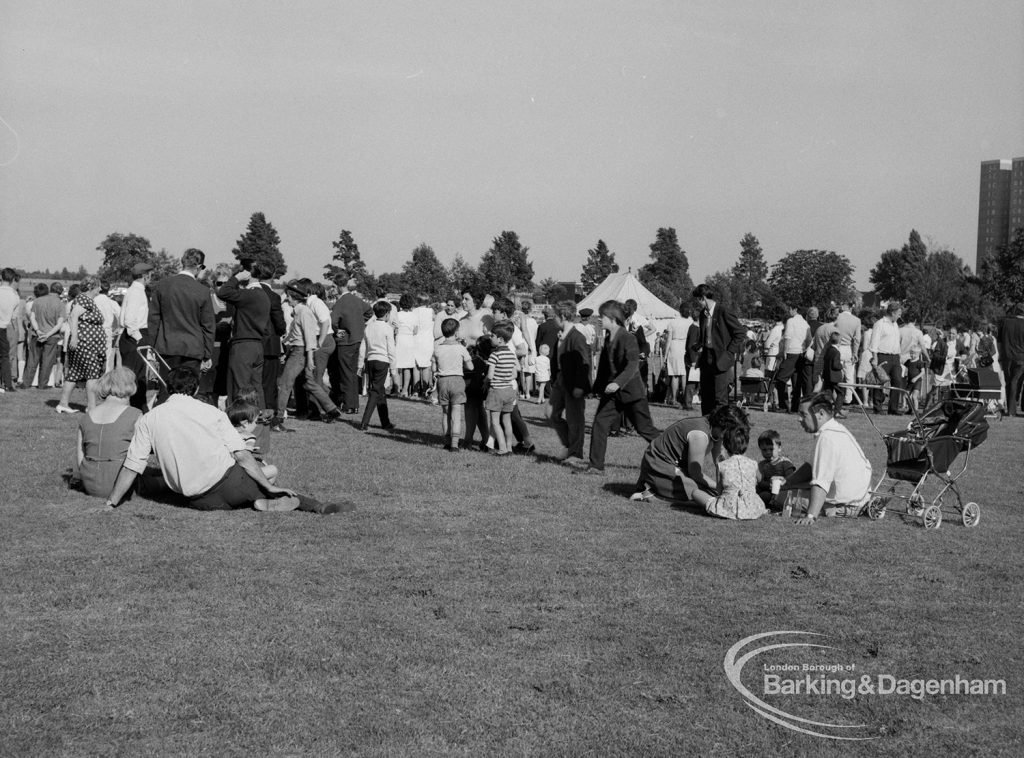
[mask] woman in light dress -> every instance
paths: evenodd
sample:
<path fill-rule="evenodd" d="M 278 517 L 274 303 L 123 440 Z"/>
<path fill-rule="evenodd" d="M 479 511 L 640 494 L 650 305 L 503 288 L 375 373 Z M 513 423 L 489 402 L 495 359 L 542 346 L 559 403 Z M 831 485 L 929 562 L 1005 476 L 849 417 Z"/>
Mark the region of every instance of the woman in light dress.
<path fill-rule="evenodd" d="M 421 295 L 418 299 L 418 306 L 412 311 L 417 320 L 417 329 L 415 340 L 414 362 L 423 395 L 426 396 L 432 384 L 432 362 L 434 347 L 434 310 L 430 306 L 428 297 Z M 418 377 L 413 377 L 415 382 Z"/>
<path fill-rule="evenodd" d="M 691 315 L 690 304 L 685 300 L 679 304 L 679 316 L 673 319 L 667 324 L 664 335 L 665 344 L 664 357 L 666 374 L 670 381 L 668 405 L 678 405 L 679 388 L 686 386 L 688 363 L 687 351 L 691 338 L 691 330 L 697 327 Z M 690 408 L 688 395 L 683 405 L 684 408 Z"/>
<path fill-rule="evenodd" d="M 399 301 L 399 308 L 394 321 L 396 340 L 396 356 L 395 363 L 392 367 L 393 382 L 401 397 L 409 397 L 416 365 L 417 336 L 419 329 L 419 319 L 417 314 L 413 312 L 414 301 L 411 295 L 403 294 Z"/>

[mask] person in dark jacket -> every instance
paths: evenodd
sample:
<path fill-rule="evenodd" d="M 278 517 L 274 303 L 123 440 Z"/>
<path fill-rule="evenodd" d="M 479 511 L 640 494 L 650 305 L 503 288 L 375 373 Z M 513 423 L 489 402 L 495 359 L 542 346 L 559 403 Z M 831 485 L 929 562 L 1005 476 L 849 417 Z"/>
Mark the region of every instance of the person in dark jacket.
<path fill-rule="evenodd" d="M 260 409 L 266 407 L 263 389 L 263 367 L 264 361 L 263 340 L 270 317 L 270 298 L 251 272 L 243 269 L 231 277 L 217 292 L 219 298 L 234 307 L 228 362 L 227 394 L 230 402 L 234 402 L 241 393 L 253 393 Z"/>
<path fill-rule="evenodd" d="M 607 441 L 611 427 L 621 412 L 633 423 L 638 434 L 649 442 L 659 434 L 651 419 L 644 385 L 639 373 L 639 351 L 635 337 L 627 330 L 624 308 L 618 301 L 608 300 L 599 307 L 602 325 L 607 334 L 600 358 L 594 391 L 600 398 L 592 425 L 589 463 L 582 473 L 603 474 Z"/>
<path fill-rule="evenodd" d="M 373 316 L 372 305 L 361 297 L 357 292 L 357 281 L 353 278 L 346 282 L 346 291 L 335 303 L 331 312 L 331 323 L 335 333 L 336 348 L 335 359 L 338 365 L 340 376 L 341 405 L 345 413 L 356 413 L 359 407 L 360 379 L 357 375 L 359 348 L 364 336 L 366 322 Z"/>
<path fill-rule="evenodd" d="M 264 361 L 262 375 L 262 382 L 266 407 L 277 408 L 277 385 L 281 370 L 282 341 L 287 325 L 285 321 L 281 296 L 272 289 L 273 272 L 266 267 L 254 264 L 252 269 L 253 277 L 257 279 L 270 300 L 270 313 L 263 337 L 263 345 Z"/>
<path fill-rule="evenodd" d="M 197 372 L 209 370 L 212 364 L 215 324 L 213 305 L 209 288 L 197 281 L 197 277 L 205 268 L 205 254 L 201 250 L 190 248 L 183 253 L 180 273 L 163 279 L 154 285 L 149 305 L 148 332 L 153 347 L 163 360 L 162 368 L 165 382 L 170 371 L 179 366 L 192 366 Z M 167 397 L 166 390 L 161 390 L 161 400 Z"/>
<path fill-rule="evenodd" d="M 702 284 L 693 290 L 692 297 L 697 301 L 700 310 L 699 327 L 699 356 L 701 411 L 702 415 L 709 415 L 718 405 L 727 405 L 729 401 L 729 389 L 737 357 L 741 354 L 746 338 L 746 331 L 735 315 L 717 303 L 715 290 L 709 284 Z"/>
<path fill-rule="evenodd" d="M 563 448 L 558 457 L 570 464 L 582 465 L 585 430 L 585 410 L 586 396 L 591 390 L 590 347 L 585 336 L 575 326 L 576 309 L 574 303 L 566 302 L 554 307 L 553 319 L 560 325 L 560 339 L 552 356 L 552 370 L 557 363 L 560 369 L 551 383 L 551 396 L 547 416 L 558 437 Z"/>

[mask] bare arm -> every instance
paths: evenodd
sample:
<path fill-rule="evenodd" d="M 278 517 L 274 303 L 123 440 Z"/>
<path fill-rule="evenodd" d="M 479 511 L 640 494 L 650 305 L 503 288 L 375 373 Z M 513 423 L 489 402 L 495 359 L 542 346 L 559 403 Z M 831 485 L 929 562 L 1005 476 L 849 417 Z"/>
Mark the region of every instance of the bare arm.
<path fill-rule="evenodd" d="M 819 516 L 825 502 L 826 494 L 825 490 L 817 485 L 810 486 L 808 501 L 807 515 L 799 519 L 796 523 L 804 526 L 812 524 Z"/>
<path fill-rule="evenodd" d="M 122 466 L 115 481 L 114 486 L 107 500 L 108 505 L 115 507 L 119 504 L 134 483 L 137 476 L 136 472 Z"/>
<path fill-rule="evenodd" d="M 295 496 L 296 494 L 293 490 L 277 487 L 270 482 L 266 477 L 261 466 L 255 459 L 250 451 L 246 450 L 240 450 L 233 453 L 234 458 L 238 463 L 246 472 L 267 494 L 276 495 L 280 495 Z"/>

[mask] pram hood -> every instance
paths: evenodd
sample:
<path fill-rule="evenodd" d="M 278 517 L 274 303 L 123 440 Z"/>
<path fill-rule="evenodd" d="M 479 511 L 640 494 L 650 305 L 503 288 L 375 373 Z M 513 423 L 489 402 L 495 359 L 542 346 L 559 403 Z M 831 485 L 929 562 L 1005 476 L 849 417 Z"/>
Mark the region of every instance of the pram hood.
<path fill-rule="evenodd" d="M 885 436 L 887 451 L 887 468 L 892 474 L 895 469 L 903 473 L 922 472 L 931 469 L 940 473 L 948 470 L 958 454 L 970 447 L 974 448 L 982 444 L 987 437 L 989 425 L 985 417 L 985 405 L 979 401 L 967 399 L 948 399 L 932 405 L 911 422 L 907 430 Z"/>

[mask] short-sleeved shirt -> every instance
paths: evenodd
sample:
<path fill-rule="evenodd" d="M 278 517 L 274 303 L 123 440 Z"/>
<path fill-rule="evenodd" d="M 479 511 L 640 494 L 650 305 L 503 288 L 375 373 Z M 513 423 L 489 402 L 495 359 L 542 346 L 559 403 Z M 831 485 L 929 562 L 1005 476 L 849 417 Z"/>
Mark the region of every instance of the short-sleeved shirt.
<path fill-rule="evenodd" d="M 441 342 L 434 345 L 434 355 L 437 366 L 437 372 L 438 377 L 449 376 L 463 376 L 465 363 L 471 363 L 472 359 L 465 346 L 457 342 L 449 343 Z"/>
<path fill-rule="evenodd" d="M 58 295 L 50 293 L 33 301 L 32 313 L 41 333 L 45 333 L 53 329 L 64 315 L 64 304 Z"/>
<path fill-rule="evenodd" d="M 811 485 L 821 487 L 826 493 L 826 502 L 830 504 L 857 504 L 865 500 L 870 489 L 871 479 L 871 466 L 863 451 L 850 431 L 834 419 L 830 419 L 819 427 L 813 456 Z"/>
<path fill-rule="evenodd" d="M 519 363 L 514 353 L 506 346 L 494 348 L 488 360 L 488 371 L 493 365 L 494 369 L 491 379 L 491 388 L 515 387 Z"/>
<path fill-rule="evenodd" d="M 156 454 L 165 481 L 172 490 L 188 497 L 200 495 L 214 487 L 235 463 L 233 453 L 245 450 L 247 446 L 224 412 L 213 406 L 182 394 L 173 394 L 162 404 L 142 416 L 137 422 L 124 464 L 125 468 L 140 474 L 144 472 L 151 452 Z"/>

